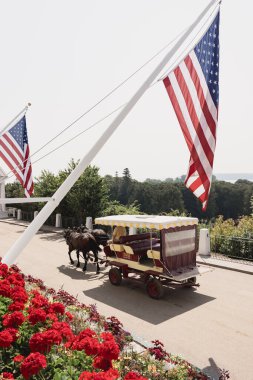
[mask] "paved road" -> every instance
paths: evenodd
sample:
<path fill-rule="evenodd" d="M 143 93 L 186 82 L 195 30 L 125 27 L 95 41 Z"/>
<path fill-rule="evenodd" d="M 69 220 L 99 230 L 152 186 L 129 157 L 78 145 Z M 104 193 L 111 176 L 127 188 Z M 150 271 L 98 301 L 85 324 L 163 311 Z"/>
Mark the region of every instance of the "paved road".
<path fill-rule="evenodd" d="M 230 370 L 231 380 L 253 380 L 253 362 L 252 358 L 253 346 L 253 276 L 217 268 L 199 278 L 201 286 L 196 290 L 182 288 L 174 289 L 167 289 L 163 300 L 156 301 L 149 298 L 146 294 L 144 286 L 125 280 L 120 287 L 114 287 L 108 282 L 107 269 L 103 269 L 100 275 L 95 275 L 95 265 L 88 264 L 88 270 L 85 274 L 69 264 L 66 245 L 60 234 L 40 232 L 33 239 L 19 257 L 17 263 L 24 272 L 44 280 L 47 285 L 56 289 L 63 288 L 87 304 L 95 303 L 98 307 L 99 312 L 107 316 L 116 315 L 123 323 L 126 328 L 150 342 L 153 338 L 163 340 L 167 350 L 175 354 L 179 354 L 189 361 L 215 375 L 217 366 Z M 0 256 L 2 256 L 23 231 L 24 227 L 0 222 Z"/>

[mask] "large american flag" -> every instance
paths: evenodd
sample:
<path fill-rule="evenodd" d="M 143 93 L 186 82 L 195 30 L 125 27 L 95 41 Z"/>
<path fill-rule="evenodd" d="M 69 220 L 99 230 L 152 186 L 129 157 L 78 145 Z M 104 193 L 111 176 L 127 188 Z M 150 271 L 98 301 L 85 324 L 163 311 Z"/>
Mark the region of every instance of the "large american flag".
<path fill-rule="evenodd" d="M 214 157 L 216 142 L 216 129 L 218 117 L 219 83 L 219 13 L 218 13 L 208 30 L 195 47 L 187 56 L 163 81 L 175 111 L 189 149 L 190 153 L 189 169 L 185 181 L 186 185 L 202 203 L 202 209 L 206 210 L 211 184 Z"/>
<path fill-rule="evenodd" d="M 25 194 L 28 198 L 33 192 L 34 187 L 32 175 L 32 170 L 31 163 L 29 155 L 29 146 L 28 141 L 26 123 L 26 119 L 24 115 L 21 120 L 1 136 L 0 141 L 0 156 L 12 171 L 25 190 Z"/>

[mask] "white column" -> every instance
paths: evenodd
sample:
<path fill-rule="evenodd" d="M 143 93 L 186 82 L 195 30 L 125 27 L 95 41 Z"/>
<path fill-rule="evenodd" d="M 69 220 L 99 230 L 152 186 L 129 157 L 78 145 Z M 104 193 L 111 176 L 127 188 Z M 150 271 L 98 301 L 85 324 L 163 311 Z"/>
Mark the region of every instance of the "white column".
<path fill-rule="evenodd" d="M 209 256 L 211 255 L 210 251 L 210 241 L 209 230 L 205 228 L 201 229 L 200 228 L 199 243 L 199 249 L 198 254 L 200 255 Z"/>
<path fill-rule="evenodd" d="M 62 227 L 62 217 L 60 213 L 58 213 L 57 215 L 56 213 L 56 218 L 55 227 L 60 228 Z"/>
<path fill-rule="evenodd" d="M 18 209 L 17 212 L 17 220 L 21 220 L 22 218 L 22 214 L 21 209 Z"/>
<path fill-rule="evenodd" d="M 0 182 L 0 196 L 1 198 L 5 198 L 5 182 L 3 181 L 4 182 Z M 0 210 L 2 211 L 6 211 L 6 205 L 4 204 L 0 204 Z"/>
<path fill-rule="evenodd" d="M 85 223 L 86 227 L 92 230 L 93 228 L 92 217 L 86 217 L 86 222 Z"/>
<path fill-rule="evenodd" d="M 7 177 L 6 174 L 2 168 L 0 166 L 0 198 L 5 198 L 5 181 Z M 4 214 L 6 210 L 6 207 L 5 203 L 1 203 L 3 204 L 0 204 L 0 212 L 2 211 Z"/>
<path fill-rule="evenodd" d="M 38 211 L 34 211 L 34 218 L 36 218 L 36 216 L 37 216 L 39 212 Z"/>

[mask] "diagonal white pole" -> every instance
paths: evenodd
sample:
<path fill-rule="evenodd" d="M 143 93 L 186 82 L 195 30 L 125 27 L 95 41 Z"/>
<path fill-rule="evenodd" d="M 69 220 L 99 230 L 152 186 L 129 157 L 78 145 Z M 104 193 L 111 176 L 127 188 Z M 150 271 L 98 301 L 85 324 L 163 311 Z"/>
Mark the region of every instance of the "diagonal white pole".
<path fill-rule="evenodd" d="M 141 86 L 103 134 L 86 155 L 80 162 L 65 181 L 54 194 L 52 198 L 43 208 L 37 216 L 6 254 L 3 259 L 2 262 L 10 265 L 14 263 L 19 255 L 32 238 L 58 205 L 78 179 L 89 164 L 125 118 L 159 74 L 163 68 L 173 56 L 179 48 L 202 19 L 208 12 L 211 7 L 218 4 L 218 0 L 212 0 L 193 23 L 181 37 L 175 45 L 166 55 Z"/>

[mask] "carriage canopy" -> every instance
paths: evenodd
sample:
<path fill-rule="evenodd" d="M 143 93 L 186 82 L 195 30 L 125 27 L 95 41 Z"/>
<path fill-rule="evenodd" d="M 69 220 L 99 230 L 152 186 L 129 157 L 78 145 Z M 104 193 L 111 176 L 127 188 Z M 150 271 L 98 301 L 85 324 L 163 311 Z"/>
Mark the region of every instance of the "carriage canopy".
<path fill-rule="evenodd" d="M 199 220 L 197 218 L 187 217 L 166 216 L 152 215 L 114 215 L 112 216 L 101 217 L 95 219 L 95 223 L 100 225 L 132 227 L 141 228 L 155 229 L 159 230 L 166 229 L 173 227 L 177 227 L 197 225 Z"/>

